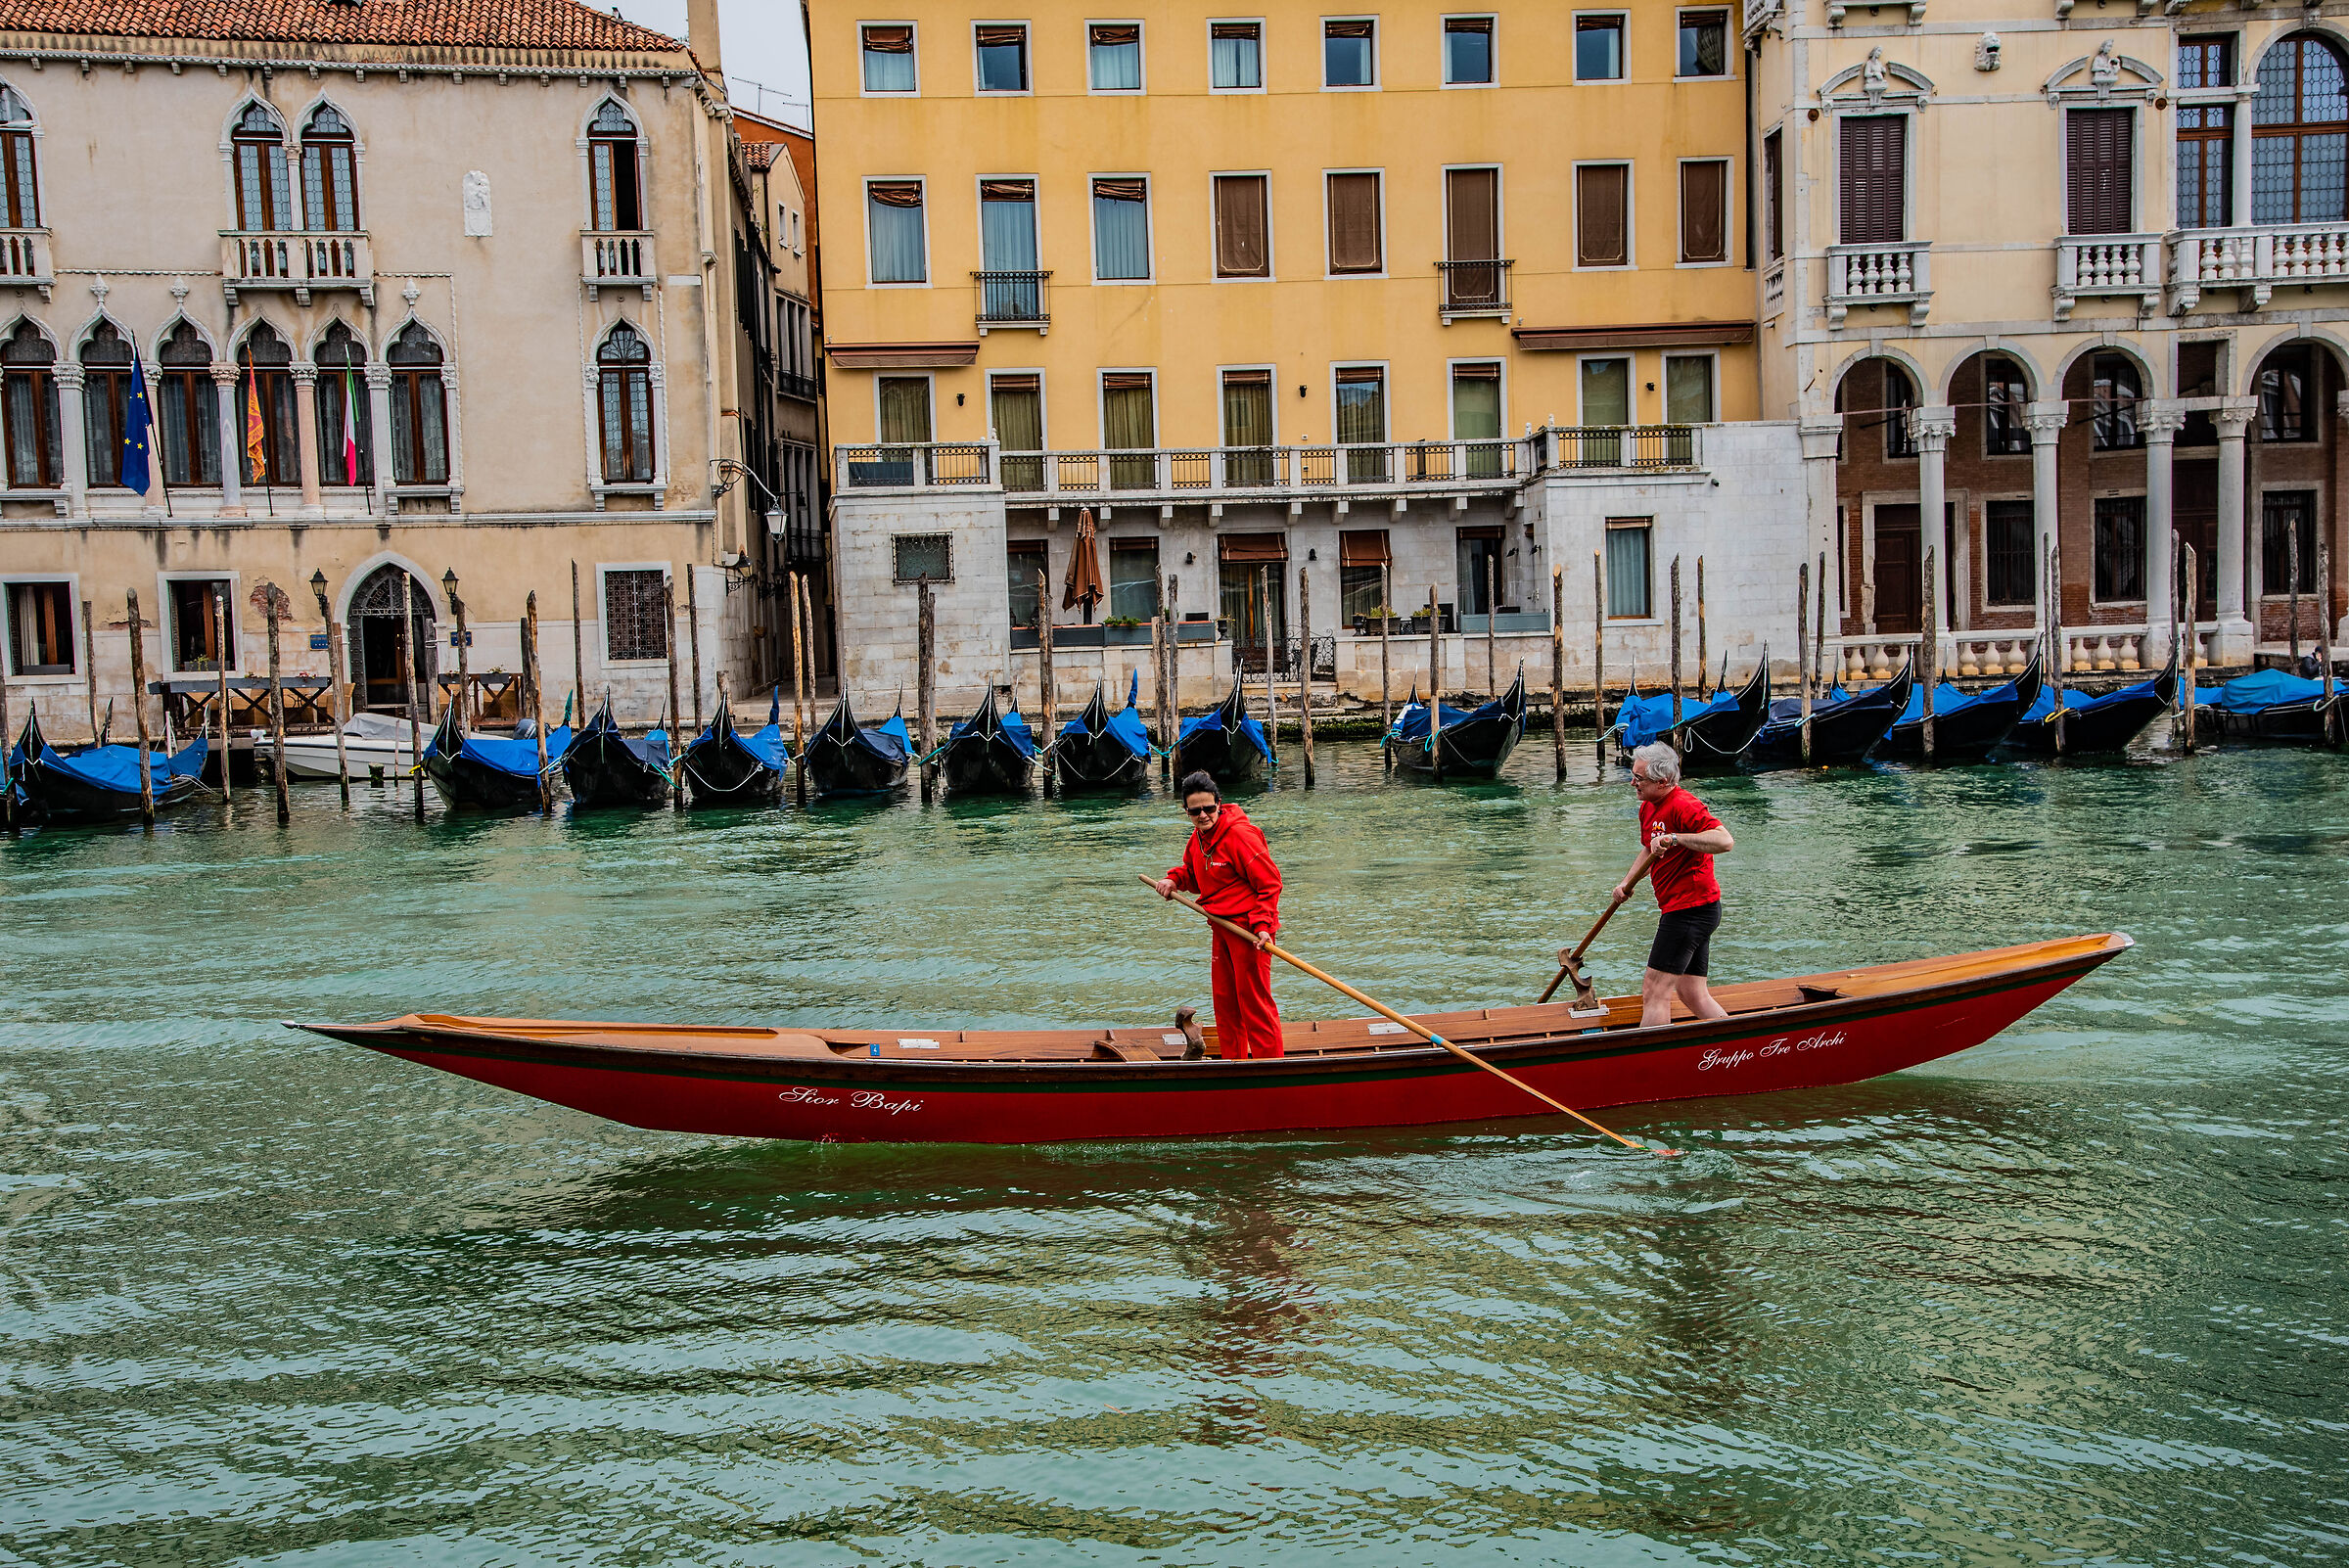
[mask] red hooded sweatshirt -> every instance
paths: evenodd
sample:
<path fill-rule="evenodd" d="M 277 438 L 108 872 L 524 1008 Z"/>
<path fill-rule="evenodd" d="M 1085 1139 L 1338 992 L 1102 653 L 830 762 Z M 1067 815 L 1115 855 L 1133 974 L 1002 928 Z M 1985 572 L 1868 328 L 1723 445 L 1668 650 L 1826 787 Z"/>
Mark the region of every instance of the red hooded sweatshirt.
<path fill-rule="evenodd" d="M 1196 894 L 1204 909 L 1239 924 L 1252 932 L 1277 932 L 1281 878 L 1262 832 L 1235 804 L 1224 803 L 1212 829 L 1195 829 L 1187 842 L 1182 861 L 1167 873 L 1176 888 Z"/>

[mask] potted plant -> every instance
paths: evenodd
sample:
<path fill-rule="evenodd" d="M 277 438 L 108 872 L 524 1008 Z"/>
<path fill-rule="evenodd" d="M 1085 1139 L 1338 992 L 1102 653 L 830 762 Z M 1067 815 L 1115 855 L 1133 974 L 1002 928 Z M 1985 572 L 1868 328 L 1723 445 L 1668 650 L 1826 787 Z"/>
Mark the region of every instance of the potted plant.
<path fill-rule="evenodd" d="M 1105 645 L 1140 645 L 1150 642 L 1149 623 L 1144 619 L 1128 616 L 1114 616 L 1103 622 Z"/>

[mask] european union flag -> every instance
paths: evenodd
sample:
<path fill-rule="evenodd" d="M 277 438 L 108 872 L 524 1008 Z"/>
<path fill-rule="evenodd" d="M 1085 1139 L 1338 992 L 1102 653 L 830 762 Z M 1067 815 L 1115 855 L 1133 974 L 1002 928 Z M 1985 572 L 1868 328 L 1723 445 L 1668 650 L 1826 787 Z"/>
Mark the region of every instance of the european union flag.
<path fill-rule="evenodd" d="M 119 481 L 134 494 L 144 495 L 150 487 L 150 440 L 154 420 L 142 362 L 134 352 L 133 375 L 124 421 Z"/>

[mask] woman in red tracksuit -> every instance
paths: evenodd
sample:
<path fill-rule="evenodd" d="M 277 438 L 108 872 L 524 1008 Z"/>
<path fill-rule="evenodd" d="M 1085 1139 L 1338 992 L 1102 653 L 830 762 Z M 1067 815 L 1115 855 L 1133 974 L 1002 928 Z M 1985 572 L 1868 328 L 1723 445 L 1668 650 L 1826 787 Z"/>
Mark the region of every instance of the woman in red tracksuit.
<path fill-rule="evenodd" d="M 1181 783 L 1183 806 L 1194 827 L 1180 862 L 1155 884 L 1164 898 L 1178 890 L 1197 894 L 1202 907 L 1256 934 L 1253 944 L 1218 926 L 1213 931 L 1212 993 L 1221 1058 L 1279 1057 L 1283 1050 L 1279 1019 L 1269 984 L 1270 957 L 1267 950 L 1278 929 L 1278 901 L 1282 883 L 1263 833 L 1238 807 L 1221 803 L 1218 785 L 1208 773 L 1193 771 Z"/>

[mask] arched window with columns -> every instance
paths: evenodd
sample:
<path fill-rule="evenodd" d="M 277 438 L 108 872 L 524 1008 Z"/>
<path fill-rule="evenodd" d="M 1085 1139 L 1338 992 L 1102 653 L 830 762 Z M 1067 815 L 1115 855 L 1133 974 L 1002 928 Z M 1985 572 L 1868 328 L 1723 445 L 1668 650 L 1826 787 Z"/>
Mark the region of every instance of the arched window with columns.
<path fill-rule="evenodd" d="M 332 486 L 371 486 L 374 483 L 373 432 L 369 415 L 369 396 L 364 378 L 366 355 L 364 345 L 342 321 L 331 323 L 312 355 L 318 368 L 315 392 L 322 484 Z"/>
<path fill-rule="evenodd" d="M 0 345 L 0 436 L 4 436 L 10 488 L 55 488 L 60 484 L 63 466 L 57 386 L 54 371 L 57 357 L 55 346 L 29 321 L 21 321 Z"/>
<path fill-rule="evenodd" d="M 124 431 L 133 375 L 133 346 L 113 322 L 101 320 L 90 333 L 77 355 L 83 368 L 84 429 L 88 483 L 92 487 L 121 488 Z"/>
<path fill-rule="evenodd" d="M 11 87 L 0 85 L 0 187 L 4 187 L 5 207 L 0 212 L 8 228 L 37 228 L 40 221 L 33 115 L 24 100 Z"/>
<path fill-rule="evenodd" d="M 164 482 L 168 485 L 218 485 L 222 481 L 219 436 L 218 390 L 211 375 L 212 348 L 193 323 L 181 319 L 161 343 L 155 377 Z"/>
<path fill-rule="evenodd" d="M 321 105 L 313 112 L 303 129 L 301 151 L 305 214 L 308 229 L 350 233 L 360 228 L 355 159 L 355 136 L 345 117 L 331 105 Z"/>
<path fill-rule="evenodd" d="M 248 335 L 241 354 L 237 429 L 240 437 L 241 476 L 245 484 L 276 486 L 299 484 L 298 420 L 291 346 L 268 323 L 260 323 Z M 256 410 L 260 421 L 259 466 L 256 473 L 251 420 Z"/>
<path fill-rule="evenodd" d="M 651 482 L 655 471 L 649 344 L 624 320 L 613 328 L 598 350 L 598 415 L 604 483 L 611 484 Z"/>
<path fill-rule="evenodd" d="M 250 104 L 239 116 L 231 137 L 235 175 L 238 228 L 245 232 L 289 231 L 300 228 L 299 208 L 291 185 L 283 128 L 273 112 L 257 102 Z"/>
<path fill-rule="evenodd" d="M 449 471 L 443 352 L 436 339 L 420 322 L 409 321 L 395 337 L 385 355 L 391 369 L 391 432 L 395 484 L 440 485 L 447 484 Z"/>
<path fill-rule="evenodd" d="M 617 101 L 606 99 L 588 125 L 592 227 L 603 232 L 643 230 L 638 131 L 632 119 Z"/>
<path fill-rule="evenodd" d="M 2339 221 L 2349 216 L 2349 73 L 2340 51 L 2330 40 L 2312 34 L 2295 34 L 2277 43 L 2261 60 L 2252 109 L 2253 129 L 2252 220 L 2262 225 Z"/>

